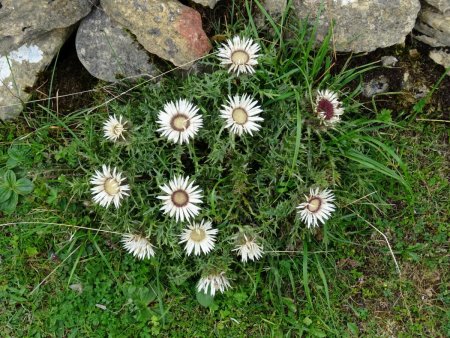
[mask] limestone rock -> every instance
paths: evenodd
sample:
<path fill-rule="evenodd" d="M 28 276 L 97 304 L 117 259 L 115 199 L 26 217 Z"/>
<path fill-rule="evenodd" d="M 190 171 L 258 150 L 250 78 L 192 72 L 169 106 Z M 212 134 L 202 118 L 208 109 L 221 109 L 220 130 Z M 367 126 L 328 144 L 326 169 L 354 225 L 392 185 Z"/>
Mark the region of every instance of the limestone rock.
<path fill-rule="evenodd" d="M 0 54 L 0 119 L 5 120 L 16 116 L 22 111 L 22 103 L 28 100 L 30 94 L 26 93 L 25 89 L 34 85 L 37 75 L 51 62 L 53 58 L 72 31 L 72 28 L 60 28 L 44 34 L 32 40 L 26 42 L 16 49 L 10 51 L 6 54 Z"/>
<path fill-rule="evenodd" d="M 263 7 L 267 13 L 276 22 L 280 20 L 287 6 L 287 0 L 261 0 L 260 2 Z M 258 11 L 256 15 L 255 20 L 257 27 L 261 29 L 266 27 L 267 21 L 266 17 L 262 11 Z"/>
<path fill-rule="evenodd" d="M 4 53 L 23 44 L 24 41 L 34 39 L 43 32 L 51 31 L 58 28 L 68 27 L 72 25 L 88 14 L 96 0 L 60 0 L 56 1 L 44 0 L 1 0 L 0 13 L 0 42 L 0 53 Z"/>
<path fill-rule="evenodd" d="M 434 50 L 430 51 L 429 55 L 432 60 L 438 64 L 442 65 L 445 69 L 450 68 L 450 53 L 443 50 Z M 448 76 L 450 76 L 450 69 L 447 73 Z"/>
<path fill-rule="evenodd" d="M 268 13 L 270 15 L 273 17 L 278 17 L 282 15 L 285 10 L 287 6 L 287 0 L 262 0 L 261 3 L 265 9 Z"/>
<path fill-rule="evenodd" d="M 450 6 L 448 12 L 449 12 L 448 16 L 441 12 L 436 8 L 429 6 L 425 6 L 420 13 L 419 18 L 416 24 L 415 29 L 424 35 L 416 35 L 415 38 L 421 41 L 434 47 L 439 47 L 450 46 L 450 8 Z"/>
<path fill-rule="evenodd" d="M 210 8 L 214 8 L 217 3 L 220 0 L 192 0 L 196 3 L 200 4 L 204 6 L 209 6 Z"/>
<path fill-rule="evenodd" d="M 327 0 L 323 2 L 315 0 L 294 0 L 294 8 L 297 15 L 301 19 L 308 19 L 313 26 L 318 18 L 317 38 L 322 41 L 334 22 L 333 30 L 334 46 L 338 51 L 369 52 L 381 47 L 386 47 L 404 42 L 405 38 L 413 29 L 420 7 L 419 0 Z"/>
<path fill-rule="evenodd" d="M 424 0 L 425 2 L 439 10 L 439 11 L 445 15 L 450 15 L 450 0 Z"/>
<path fill-rule="evenodd" d="M 83 19 L 78 29 L 76 39 L 76 47 L 78 56 L 81 62 L 85 67 L 93 76 L 105 81 L 114 82 L 121 78 L 128 77 L 136 77 L 146 75 L 155 76 L 158 72 L 156 68 L 150 61 L 150 57 L 147 52 L 136 42 L 132 35 L 121 26 L 109 18 L 102 9 L 97 8 L 92 11 L 90 15 Z"/>
<path fill-rule="evenodd" d="M 211 49 L 211 45 L 205 33 L 202 28 L 201 16 L 198 12 L 173 0 L 101 0 L 101 4 L 106 13 L 113 19 L 132 32 L 140 43 L 145 49 L 154 54 L 173 63 L 177 66 L 189 66 L 189 63 L 204 55 Z"/>

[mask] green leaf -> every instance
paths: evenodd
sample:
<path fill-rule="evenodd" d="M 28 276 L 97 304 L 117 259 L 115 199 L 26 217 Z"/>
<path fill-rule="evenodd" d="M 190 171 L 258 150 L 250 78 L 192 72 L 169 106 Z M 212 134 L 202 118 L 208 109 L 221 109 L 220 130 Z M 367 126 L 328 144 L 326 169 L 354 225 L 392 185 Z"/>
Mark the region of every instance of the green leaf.
<path fill-rule="evenodd" d="M 359 331 L 358 327 L 355 323 L 351 322 L 348 322 L 347 325 L 348 330 L 353 334 L 351 335 L 358 336 L 359 336 Z"/>
<path fill-rule="evenodd" d="M 311 334 L 315 337 L 323 338 L 327 336 L 324 331 L 315 328 L 311 328 L 310 331 Z"/>
<path fill-rule="evenodd" d="M 1 186 L 0 187 L 0 203 L 2 203 L 9 199 L 11 197 L 12 191 L 8 186 L 4 185 L 3 185 Z"/>
<path fill-rule="evenodd" d="M 410 187 L 403 177 L 393 170 L 378 162 L 361 153 L 353 149 L 348 151 L 345 155 L 348 158 L 358 163 L 363 167 L 377 171 L 382 174 L 386 176 L 390 177 L 396 180 L 403 185 L 410 191 L 412 191 Z"/>
<path fill-rule="evenodd" d="M 8 155 L 9 157 L 7 161 L 6 166 L 10 169 L 14 168 L 20 165 L 29 165 L 30 163 L 30 159 L 32 158 L 30 155 L 30 148 L 26 146 L 12 146 L 8 151 Z"/>
<path fill-rule="evenodd" d="M 16 177 L 15 173 L 11 170 L 9 170 L 5 173 L 4 178 L 4 179 L 7 185 L 13 190 L 16 183 Z"/>
<path fill-rule="evenodd" d="M 9 157 L 6 163 L 6 167 L 9 169 L 15 168 L 15 167 L 19 165 L 19 164 L 16 159 L 10 158 Z"/>
<path fill-rule="evenodd" d="M 305 317 L 303 320 L 303 322 L 306 326 L 310 326 L 312 323 L 312 321 L 309 317 Z"/>
<path fill-rule="evenodd" d="M 26 248 L 26 251 L 27 255 L 33 257 L 31 256 L 36 256 L 38 253 L 38 251 L 36 247 L 30 246 Z"/>
<path fill-rule="evenodd" d="M 20 178 L 16 183 L 15 187 L 15 191 L 19 194 L 24 195 L 31 193 L 34 187 L 32 182 L 29 179 L 25 178 Z"/>
<path fill-rule="evenodd" d="M 12 191 L 11 194 L 10 198 L 2 203 L 0 203 L 0 210 L 2 210 L 8 213 L 12 213 L 15 209 L 17 205 L 18 201 L 18 195 L 17 193 Z"/>
<path fill-rule="evenodd" d="M 209 294 L 206 294 L 202 292 L 197 292 L 196 297 L 196 298 L 200 305 L 205 306 L 203 307 L 208 307 L 212 305 L 214 300 L 214 297 Z"/>

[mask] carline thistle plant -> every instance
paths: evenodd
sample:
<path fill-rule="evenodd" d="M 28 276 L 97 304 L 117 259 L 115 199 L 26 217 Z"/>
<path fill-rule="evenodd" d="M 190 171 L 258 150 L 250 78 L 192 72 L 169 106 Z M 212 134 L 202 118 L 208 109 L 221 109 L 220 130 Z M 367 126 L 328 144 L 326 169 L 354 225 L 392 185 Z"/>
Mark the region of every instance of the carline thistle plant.
<path fill-rule="evenodd" d="M 203 191 L 190 177 L 179 174 L 160 187 L 161 193 L 157 198 L 161 201 L 160 212 L 179 223 L 187 223 L 178 238 L 178 245 L 184 245 L 185 255 L 202 257 L 211 254 L 219 240 L 219 229 L 212 226 L 212 222 L 204 219 L 199 222 L 195 220 L 202 212 Z M 157 115 L 158 133 L 169 142 L 185 147 L 196 137 L 201 135 L 205 117 L 198 113 L 201 109 L 186 99 L 180 99 L 167 102 Z M 261 103 L 252 98 L 252 93 L 238 94 L 234 95 L 229 95 L 218 113 L 224 121 L 224 126 L 233 134 L 240 136 L 247 134 L 251 136 L 263 128 L 261 124 L 264 120 L 260 115 L 263 111 Z M 255 68 L 258 64 L 260 46 L 250 38 L 235 36 L 219 48 L 218 56 L 222 65 L 228 67 L 228 72 L 251 75 L 255 73 Z M 103 165 L 102 171 L 97 171 L 91 180 L 93 201 L 106 208 L 112 203 L 119 209 L 123 198 L 130 195 L 130 186 L 121 183 L 125 180 L 122 173 L 115 168 Z M 335 198 L 333 193 L 327 189 L 311 188 L 309 196 L 305 196 L 306 200 L 297 206 L 299 217 L 309 230 L 327 222 L 336 207 L 333 203 Z M 326 89 L 317 91 L 312 113 L 326 126 L 333 126 L 339 121 L 344 110 L 336 92 Z M 241 232 L 234 237 L 236 243 L 233 250 L 243 263 L 254 262 L 261 259 L 264 253 L 259 237 L 251 233 Z M 146 236 L 126 232 L 121 239 L 124 249 L 139 260 L 149 259 L 155 256 L 154 246 Z M 218 292 L 223 293 L 232 286 L 226 275 L 226 271 L 206 269 L 204 271 L 217 271 L 204 274 L 197 283 L 197 291 L 207 293 L 213 296 Z M 104 137 L 113 143 L 120 139 L 125 140 L 124 132 L 129 132 L 128 125 L 129 121 L 125 121 L 122 116 L 112 115 L 103 125 Z"/>

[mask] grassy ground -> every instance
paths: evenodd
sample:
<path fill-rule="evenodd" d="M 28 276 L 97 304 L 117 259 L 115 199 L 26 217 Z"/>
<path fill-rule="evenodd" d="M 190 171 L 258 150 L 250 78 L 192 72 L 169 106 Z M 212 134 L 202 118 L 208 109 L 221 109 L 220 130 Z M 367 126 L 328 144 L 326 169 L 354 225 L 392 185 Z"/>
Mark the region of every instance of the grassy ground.
<path fill-rule="evenodd" d="M 170 73 L 158 85 L 144 84 L 107 104 L 112 94 L 122 94 L 128 87 L 99 92 L 92 107 L 62 116 L 52 102 L 36 105 L 16 121 L 0 125 L 0 168 L 13 170 L 18 179 L 27 177 L 35 184 L 32 193 L 20 196 L 14 212 L 3 212 L 0 227 L 0 337 L 80 336 L 101 337 L 154 336 L 303 336 L 444 337 L 450 334 L 448 282 L 448 189 L 448 131 L 441 117 L 446 108 L 430 105 L 397 111 L 366 109 L 359 104 L 359 83 L 366 68 L 329 75 L 328 69 L 334 60 L 327 45 L 313 53 L 307 33 L 291 41 L 276 31 L 263 36 L 263 66 L 254 77 L 230 78 L 211 55 L 202 62 L 213 73 L 188 76 L 182 80 Z M 229 252 L 230 246 L 224 240 L 207 260 L 187 260 L 173 239 L 177 225 L 160 214 L 154 198 L 161 183 L 175 172 L 190 172 L 204 188 L 208 201 L 204 216 L 211 219 L 227 237 L 238 224 L 257 224 L 267 252 L 261 261 L 243 266 Z M 182 95 L 201 103 L 207 127 L 194 145 L 173 147 L 155 134 L 154 115 L 165 101 Z M 232 139 L 214 122 L 224 96 L 242 88 L 253 93 L 263 104 L 266 125 L 255 138 Z M 116 163 L 125 169 L 133 184 L 133 198 L 117 211 L 106 211 L 91 204 L 88 181 L 94 170 L 103 163 Z M 338 198 L 338 211 L 324 227 L 315 232 L 306 231 L 293 210 L 311 184 L 332 187 Z M 310 96 L 316 88 L 330 87 L 343 93 L 347 114 L 337 131 L 319 131 L 310 113 Z M 216 298 L 210 307 L 202 307 L 196 300 L 195 284 L 202 267 L 217 262 L 227 267 L 234 288 Z M 83 227 L 116 231 L 143 230 L 151 234 L 161 249 L 154 259 L 139 262 L 124 252 L 115 234 L 79 229 Z M 114 146 L 102 139 L 101 124 L 111 113 L 122 114 L 134 123 L 131 141 Z M 238 20 L 228 27 L 227 34 L 243 31 L 256 38 L 255 26 Z"/>

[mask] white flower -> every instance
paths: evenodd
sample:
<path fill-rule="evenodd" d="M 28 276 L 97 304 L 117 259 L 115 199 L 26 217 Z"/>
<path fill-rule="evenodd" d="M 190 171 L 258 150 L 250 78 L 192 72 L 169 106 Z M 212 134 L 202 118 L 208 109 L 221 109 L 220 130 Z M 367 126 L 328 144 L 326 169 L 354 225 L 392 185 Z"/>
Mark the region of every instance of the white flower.
<path fill-rule="evenodd" d="M 233 251 L 238 251 L 238 255 L 242 256 L 241 257 L 241 261 L 245 263 L 249 259 L 253 261 L 257 260 L 261 258 L 263 253 L 262 247 L 257 244 L 254 238 L 251 237 L 244 234 L 242 238 L 238 238 L 238 242 L 240 242 Z"/>
<path fill-rule="evenodd" d="M 176 143 L 182 144 L 183 143 L 189 143 L 189 139 L 194 137 L 203 124 L 202 116 L 197 114 L 199 109 L 191 103 L 184 99 L 179 99 L 178 101 L 166 103 L 163 110 L 158 113 L 158 118 L 157 122 L 160 127 L 157 131 L 170 140 Z"/>
<path fill-rule="evenodd" d="M 118 117 L 117 119 L 115 114 L 114 116 L 110 116 L 108 120 L 104 122 L 103 127 L 104 133 L 104 137 L 109 140 L 115 142 L 121 137 L 124 141 L 125 139 L 124 134 L 127 130 L 125 127 L 128 122 L 127 121 L 123 121 L 123 117 L 119 115 L 119 119 Z"/>
<path fill-rule="evenodd" d="M 103 165 L 102 168 L 103 172 L 96 170 L 95 173 L 90 182 L 94 186 L 91 190 L 93 197 L 94 202 L 99 204 L 104 207 L 108 207 L 113 201 L 116 208 L 120 207 L 121 199 L 125 196 L 129 196 L 128 192 L 130 189 L 128 185 L 120 185 L 126 179 L 121 177 L 123 175 L 114 167 L 111 173 L 110 166 Z"/>
<path fill-rule="evenodd" d="M 249 95 L 244 94 L 243 96 L 236 95 L 233 97 L 229 96 L 227 103 L 227 105 L 223 105 L 220 111 L 222 118 L 226 120 L 226 127 L 230 129 L 232 133 L 234 133 L 240 136 L 244 132 L 248 132 L 251 136 L 253 131 L 257 131 L 262 127 L 256 122 L 265 120 L 258 115 L 263 111 L 256 100 L 252 100 Z"/>
<path fill-rule="evenodd" d="M 336 209 L 332 201 L 334 200 L 334 196 L 332 192 L 327 189 L 321 191 L 317 187 L 314 191 L 311 187 L 309 196 L 305 196 L 306 202 L 300 204 L 296 209 L 301 209 L 297 212 L 300 214 L 302 221 L 306 223 L 308 228 L 315 227 L 319 227 L 318 220 L 323 224 L 330 217 L 332 212 Z"/>
<path fill-rule="evenodd" d="M 211 222 L 202 220 L 201 223 L 197 223 L 189 224 L 187 229 L 184 229 L 180 237 L 181 239 L 180 243 L 186 242 L 185 249 L 188 256 L 194 251 L 194 255 L 200 255 L 202 251 L 206 254 L 210 252 L 214 247 L 215 237 L 219 230 L 212 228 Z"/>
<path fill-rule="evenodd" d="M 169 213 L 170 218 L 171 217 L 175 216 L 177 223 L 179 220 L 184 221 L 199 214 L 200 208 L 195 204 L 202 203 L 201 199 L 202 197 L 201 191 L 198 186 L 194 186 L 194 181 L 188 184 L 189 177 L 183 178 L 182 176 L 178 176 L 170 181 L 168 187 L 166 184 L 159 187 L 167 194 L 157 197 L 165 202 L 160 209 L 166 214 Z"/>
<path fill-rule="evenodd" d="M 241 73 L 255 73 L 254 66 L 258 64 L 257 59 L 259 55 L 257 54 L 261 47 L 250 38 L 241 38 L 237 35 L 231 39 L 229 39 L 219 48 L 218 53 L 222 65 L 229 65 L 229 72 L 236 71 L 238 76 Z"/>
<path fill-rule="evenodd" d="M 231 287 L 229 281 L 226 276 L 224 272 L 217 274 L 211 274 L 205 277 L 201 277 L 197 285 L 197 291 L 202 292 L 206 294 L 210 294 L 211 296 L 215 296 L 216 291 L 220 291 L 222 293 L 227 289 Z"/>
<path fill-rule="evenodd" d="M 338 99 L 338 95 L 334 92 L 327 89 L 323 91 L 319 90 L 317 94 L 316 99 L 314 106 L 315 112 L 320 120 L 327 126 L 332 126 L 340 121 L 340 116 L 344 113 L 344 109 L 341 107 L 341 103 Z"/>
<path fill-rule="evenodd" d="M 139 235 L 133 234 L 123 234 L 121 241 L 123 243 L 123 247 L 130 253 L 137 258 L 142 260 L 142 259 L 154 257 L 155 253 L 152 244 L 144 237 Z"/>

